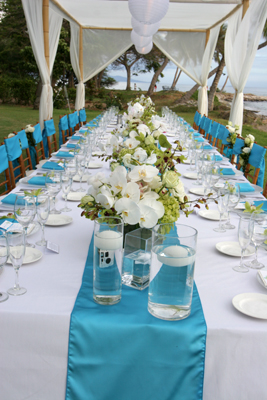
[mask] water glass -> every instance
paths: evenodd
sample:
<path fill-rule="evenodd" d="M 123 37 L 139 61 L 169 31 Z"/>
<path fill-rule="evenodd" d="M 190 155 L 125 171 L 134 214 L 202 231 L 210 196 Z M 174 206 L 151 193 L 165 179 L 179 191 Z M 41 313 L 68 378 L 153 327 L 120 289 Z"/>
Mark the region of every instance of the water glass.
<path fill-rule="evenodd" d="M 96 303 L 103 305 L 112 305 L 118 303 L 121 299 L 121 275 L 123 251 L 123 234 L 124 224 L 122 219 L 117 217 L 102 217 L 94 220 L 94 263 L 93 286 L 93 298 Z"/>
<path fill-rule="evenodd" d="M 227 221 L 224 225 L 224 228 L 227 229 L 235 229 L 235 225 L 232 225 L 230 219 L 230 211 L 234 209 L 238 204 L 240 200 L 240 187 L 238 184 L 232 183 L 227 183 L 226 185 L 226 189 L 229 193 L 229 201 L 227 211 Z"/>
<path fill-rule="evenodd" d="M 8 258 L 8 251 L 7 238 L 5 232 L 0 231 L 0 273 Z M 1 291 L 0 294 L 0 302 L 3 302 L 7 300 L 9 296 L 8 295 L 7 293 Z"/>
<path fill-rule="evenodd" d="M 25 243 L 26 247 L 35 247 L 34 244 L 31 244 L 27 242 L 27 229 L 34 219 L 36 214 L 36 207 L 34 197 L 26 196 L 16 196 L 16 198 L 14 206 L 14 214 L 16 219 L 22 226 L 24 230 L 25 234 Z"/>
<path fill-rule="evenodd" d="M 262 263 L 258 261 L 258 250 L 259 246 L 263 244 L 267 239 L 267 213 L 262 213 L 260 214 L 252 214 L 252 218 L 254 222 L 252 237 L 251 239 L 255 247 L 255 259 L 245 264 L 248 267 L 254 269 L 261 269 L 265 267 L 266 266 Z"/>
<path fill-rule="evenodd" d="M 125 236 L 124 253 L 122 271 L 122 283 L 127 286 L 130 286 L 136 289 L 141 290 L 145 289 L 149 284 L 149 274 L 151 258 L 152 238 L 152 233 L 151 229 L 140 228 L 128 233 Z"/>
<path fill-rule="evenodd" d="M 153 315 L 158 318 L 166 320 L 178 320 L 186 318 L 190 315 L 193 290 L 195 261 L 196 254 L 197 232 L 193 227 L 172 223 L 174 224 L 160 224 L 153 228 L 152 237 L 152 254 L 150 272 L 150 279 L 148 299 L 148 311 Z"/>
<path fill-rule="evenodd" d="M 46 246 L 47 242 L 45 239 L 44 230 L 44 226 L 49 216 L 50 210 L 50 199 L 48 195 L 40 194 L 42 195 L 37 196 L 36 199 L 36 210 L 37 218 L 42 228 L 42 237 L 40 241 L 36 242 L 37 245 L 42 246 Z"/>
<path fill-rule="evenodd" d="M 60 214 L 61 212 L 55 208 L 55 199 L 58 193 L 60 192 L 61 188 L 62 177 L 62 173 L 57 171 L 51 171 L 46 174 L 45 186 L 49 194 L 52 199 L 52 207 L 50 210 L 50 214 Z"/>
<path fill-rule="evenodd" d="M 69 212 L 73 210 L 67 206 L 67 197 L 70 191 L 72 182 L 72 177 L 65 173 L 65 174 L 62 175 L 62 190 L 64 201 L 64 207 L 59 211 L 64 212 Z"/>
<path fill-rule="evenodd" d="M 223 214 L 227 211 L 228 207 L 229 199 L 229 193 L 223 189 L 219 189 L 218 191 L 218 195 L 217 204 L 218 210 L 220 214 L 220 221 L 219 226 L 220 227 L 212 229 L 216 232 L 222 233 L 226 231 L 222 223 L 222 218 Z"/>
<path fill-rule="evenodd" d="M 16 296 L 25 294 L 28 290 L 19 286 L 19 269 L 22 265 L 25 254 L 25 231 L 21 232 L 16 232 L 18 233 L 10 232 L 7 233 L 7 241 L 9 258 L 12 264 L 16 274 L 15 283 L 13 287 L 7 290 L 8 294 Z"/>
<path fill-rule="evenodd" d="M 243 262 L 243 258 L 245 251 L 249 245 L 251 241 L 254 227 L 254 221 L 251 215 L 248 219 L 248 216 L 246 215 L 242 216 L 240 216 L 239 224 L 238 233 L 239 244 L 241 249 L 241 257 L 240 264 L 237 266 L 233 267 L 233 270 L 244 273 L 249 271 L 249 269 L 245 266 Z"/>

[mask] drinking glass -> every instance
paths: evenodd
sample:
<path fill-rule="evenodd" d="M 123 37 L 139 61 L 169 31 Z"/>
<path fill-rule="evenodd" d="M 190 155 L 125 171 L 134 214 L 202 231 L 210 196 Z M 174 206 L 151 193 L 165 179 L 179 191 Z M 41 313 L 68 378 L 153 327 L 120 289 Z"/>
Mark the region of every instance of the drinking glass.
<path fill-rule="evenodd" d="M 4 265 L 7 261 L 8 257 L 8 251 L 7 238 L 5 233 L 1 231 L 0 232 L 0 271 L 2 270 Z M 9 296 L 8 295 L 8 294 L 4 292 L 0 292 L 0 302 L 3 302 L 7 300 Z"/>
<path fill-rule="evenodd" d="M 79 156 L 78 155 L 77 166 L 77 174 L 79 178 L 80 183 L 80 187 L 76 190 L 79 192 L 82 192 L 86 191 L 82 186 L 82 180 L 85 170 L 85 156 L 83 155 Z"/>
<path fill-rule="evenodd" d="M 224 225 L 224 228 L 227 229 L 235 229 L 235 225 L 232 225 L 230 221 L 230 211 L 236 207 L 240 200 L 240 188 L 238 184 L 231 183 L 227 183 L 226 188 L 226 189 L 229 193 L 229 201 L 227 211 L 227 221 Z"/>
<path fill-rule="evenodd" d="M 122 219 L 117 217 L 102 217 L 94 220 L 94 263 L 93 286 L 93 298 L 96 303 L 104 305 L 112 305 L 118 303 L 121 299 L 121 275 L 123 251 L 123 234 L 124 224 Z"/>
<path fill-rule="evenodd" d="M 27 229 L 34 219 L 36 214 L 36 207 L 34 197 L 26 196 L 16 196 L 16 198 L 14 208 L 14 214 L 16 219 L 22 226 L 25 233 L 25 243 L 26 247 L 35 247 L 35 245 L 33 244 L 28 243 L 27 238 Z"/>
<path fill-rule="evenodd" d="M 252 214 L 252 218 L 254 222 L 254 224 L 252 236 L 252 241 L 255 247 L 255 259 L 250 262 L 244 264 L 248 267 L 254 269 L 260 269 L 265 267 L 266 266 L 262 263 L 258 261 L 258 247 L 264 243 L 267 239 L 267 213 L 263 213 L 265 214 Z"/>
<path fill-rule="evenodd" d="M 240 265 L 233 267 L 233 270 L 244 273 L 249 271 L 249 269 L 245 266 L 243 262 L 243 258 L 245 251 L 249 245 L 251 241 L 252 236 L 254 227 L 254 221 L 251 215 L 248 219 L 248 216 L 240 216 L 239 224 L 238 233 L 239 244 L 241 248 L 241 256 Z"/>
<path fill-rule="evenodd" d="M 42 195 L 37 196 L 36 199 L 36 208 L 37 218 L 41 226 L 42 230 L 42 237 L 40 241 L 36 242 L 37 245 L 42 246 L 46 246 L 47 242 L 45 239 L 44 230 L 44 226 L 49 216 L 50 208 L 50 199 L 48 195 L 40 194 Z"/>
<path fill-rule="evenodd" d="M 203 164 L 203 160 L 200 153 L 199 155 L 198 153 L 196 154 L 195 163 L 196 168 L 197 180 L 192 184 L 200 186 L 202 185 L 202 174 Z"/>
<path fill-rule="evenodd" d="M 60 214 L 61 212 L 55 208 L 55 201 L 56 195 L 60 192 L 61 188 L 62 177 L 62 173 L 57 171 L 51 171 L 46 174 L 46 178 L 45 183 L 47 190 L 49 194 L 52 199 L 52 207 L 50 211 L 50 214 Z"/>
<path fill-rule="evenodd" d="M 218 190 L 218 195 L 217 204 L 218 210 L 220 214 L 220 219 L 219 226 L 220 227 L 212 229 L 216 232 L 222 233 L 226 231 L 222 223 L 222 218 L 223 214 L 227 211 L 229 200 L 229 193 L 223 189 L 219 189 L 221 190 Z"/>
<path fill-rule="evenodd" d="M 71 179 L 71 183 L 70 192 L 74 192 L 77 191 L 72 188 L 73 180 L 73 179 L 77 172 L 77 164 L 76 160 L 72 160 L 72 161 L 67 164 L 66 164 L 65 168 L 65 172 L 69 175 Z"/>
<path fill-rule="evenodd" d="M 69 193 L 71 188 L 72 180 L 71 176 L 70 176 L 66 173 L 62 175 L 62 189 L 64 200 L 64 208 L 63 208 L 59 211 L 64 212 L 69 212 L 73 210 L 67 206 L 67 197 Z"/>
<path fill-rule="evenodd" d="M 24 231 L 20 232 L 7 232 L 7 241 L 9 258 L 12 264 L 15 271 L 15 283 L 13 287 L 7 290 L 8 294 L 16 296 L 17 295 L 22 295 L 26 293 L 27 289 L 20 287 L 19 282 L 19 269 L 22 265 L 25 254 L 25 232 Z"/>
<path fill-rule="evenodd" d="M 152 253 L 150 271 L 150 280 L 148 298 L 148 311 L 153 315 L 158 318 L 166 320 L 179 320 L 188 317 L 191 311 L 191 306 L 193 289 L 195 260 L 196 254 L 197 232 L 193 227 L 172 223 L 174 224 L 160 224 L 153 228 L 152 235 Z"/>

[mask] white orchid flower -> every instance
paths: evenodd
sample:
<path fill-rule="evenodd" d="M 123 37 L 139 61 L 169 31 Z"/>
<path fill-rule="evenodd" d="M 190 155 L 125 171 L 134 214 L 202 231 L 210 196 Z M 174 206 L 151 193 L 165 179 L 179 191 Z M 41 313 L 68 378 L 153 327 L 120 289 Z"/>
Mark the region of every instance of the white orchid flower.
<path fill-rule="evenodd" d="M 149 183 L 148 181 L 148 186 L 152 189 L 159 189 L 162 185 L 162 184 L 160 176 L 156 175 L 158 176 L 154 176 L 153 178 Z"/>
<path fill-rule="evenodd" d="M 144 134 L 145 137 L 148 134 L 150 134 L 150 130 L 148 126 L 144 124 L 139 124 L 137 128 L 138 132 Z"/>
<path fill-rule="evenodd" d="M 123 172 L 116 172 L 117 170 L 117 168 L 116 168 L 110 177 L 109 181 L 112 187 L 113 192 L 116 194 L 120 192 L 126 188 L 127 182 L 126 176 L 125 176 Z"/>
<path fill-rule="evenodd" d="M 130 139 L 125 140 L 124 144 L 127 148 L 131 149 L 135 149 L 140 143 L 139 141 L 133 138 L 128 138 Z"/>
<path fill-rule="evenodd" d="M 116 173 L 123 174 L 126 178 L 127 174 L 127 171 L 125 167 L 120 165 L 119 165 L 114 169 L 113 174 L 118 174 Z"/>
<path fill-rule="evenodd" d="M 128 175 L 131 180 L 136 182 L 142 180 L 145 182 L 150 182 L 153 180 L 154 176 L 158 175 L 158 171 L 159 172 L 157 168 L 149 165 L 140 165 L 142 166 L 138 166 L 134 167 L 132 171 Z"/>
<path fill-rule="evenodd" d="M 104 174 L 100 172 L 95 175 L 91 177 L 89 177 L 88 181 L 87 181 L 89 185 L 91 185 L 96 189 L 100 187 L 103 183 L 106 183 L 106 178 Z"/>
<path fill-rule="evenodd" d="M 141 200 L 139 204 L 140 208 L 143 205 L 147 206 L 152 208 L 157 215 L 158 220 L 159 219 L 162 218 L 165 212 L 165 209 L 163 204 L 155 199 L 151 198 L 145 198 Z"/>
<path fill-rule="evenodd" d="M 140 199 L 140 190 L 138 184 L 134 182 L 128 182 L 125 189 L 122 191 L 122 195 L 125 197 L 130 199 L 136 203 L 138 203 Z"/>
<path fill-rule="evenodd" d="M 155 164 L 156 160 L 157 162 L 157 157 L 155 153 L 153 151 L 150 156 L 147 158 L 145 162 L 147 163 L 145 164 L 153 164 L 151 165 Z"/>
<path fill-rule="evenodd" d="M 125 154 L 122 159 L 122 161 L 125 166 L 125 167 L 130 168 L 133 166 L 131 164 L 132 158 L 131 154 Z"/>
<path fill-rule="evenodd" d="M 140 227 L 149 229 L 154 227 L 157 223 L 158 222 L 158 218 L 156 212 L 150 207 L 144 204 L 140 204 L 139 206 L 141 215 L 140 218 L 139 223 Z"/>
<path fill-rule="evenodd" d="M 147 153 L 144 149 L 140 148 L 137 148 L 134 153 L 133 158 L 142 163 L 146 162 L 147 157 Z"/>
<path fill-rule="evenodd" d="M 138 136 L 138 133 L 136 131 L 132 130 L 129 134 L 129 137 L 133 139 L 137 136 Z"/>
<path fill-rule="evenodd" d="M 96 199 L 97 194 L 97 190 L 92 186 L 89 186 L 87 193 L 87 195 L 90 195 Z"/>
<path fill-rule="evenodd" d="M 138 223 L 140 219 L 141 215 L 140 210 L 138 206 L 135 202 L 130 199 L 126 198 L 120 198 L 115 204 L 115 209 L 119 215 L 123 218 L 124 222 L 133 225 Z"/>
<path fill-rule="evenodd" d="M 96 196 L 96 201 L 101 204 L 104 208 L 109 209 L 113 206 L 115 200 L 110 191 L 106 189 L 108 188 L 103 188 L 100 193 Z"/>
<path fill-rule="evenodd" d="M 119 148 L 119 143 L 117 138 L 116 138 L 113 134 L 110 140 L 110 144 L 114 149 L 118 150 Z"/>
<path fill-rule="evenodd" d="M 150 190 L 146 192 L 143 195 L 142 199 L 158 199 L 160 196 L 155 192 Z"/>

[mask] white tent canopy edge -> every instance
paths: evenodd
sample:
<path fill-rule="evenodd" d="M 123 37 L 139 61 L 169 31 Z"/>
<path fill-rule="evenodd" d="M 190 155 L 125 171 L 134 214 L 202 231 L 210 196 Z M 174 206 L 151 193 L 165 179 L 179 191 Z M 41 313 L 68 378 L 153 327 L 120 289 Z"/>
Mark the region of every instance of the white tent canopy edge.
<path fill-rule="evenodd" d="M 239 64 L 239 59 L 232 54 L 238 49 L 242 48 L 242 85 L 233 84 L 230 73 L 230 80 L 236 91 L 235 100 L 232 105 L 231 117 L 233 123 L 237 123 L 242 127 L 243 109 L 243 89 L 249 74 L 267 15 L 267 0 L 251 0 L 249 9 L 249 0 L 197 0 L 191 1 L 171 0 L 167 14 L 161 22 L 161 27 L 153 40 L 163 53 L 201 86 L 199 94 L 199 111 L 207 116 L 207 79 L 221 23 L 228 21 L 228 29 L 231 33 L 225 41 L 226 60 L 226 67 L 233 70 L 233 57 Z M 131 26 L 131 17 L 126 0 L 81 0 L 77 3 L 70 0 L 22 0 L 31 42 L 43 84 L 43 89 L 40 107 L 40 123 L 43 124 L 43 120 L 51 118 L 53 113 L 52 98 L 52 89 L 50 85 L 50 77 L 58 43 L 60 30 L 63 17 L 71 22 L 71 63 L 79 82 L 77 88 L 75 108 L 79 110 L 84 107 L 85 101 L 84 83 L 108 65 L 126 51 L 132 44 L 130 36 Z M 246 18 L 241 19 L 247 10 Z M 246 33 L 245 40 L 241 31 Z M 49 23 L 47 23 L 47 15 L 49 15 Z M 251 29 L 254 33 L 250 34 Z"/>

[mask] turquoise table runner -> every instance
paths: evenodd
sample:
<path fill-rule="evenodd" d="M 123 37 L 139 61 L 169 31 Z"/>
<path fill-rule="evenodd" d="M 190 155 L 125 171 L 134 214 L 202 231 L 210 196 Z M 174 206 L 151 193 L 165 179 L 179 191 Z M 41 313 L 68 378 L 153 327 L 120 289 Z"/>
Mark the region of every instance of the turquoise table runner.
<path fill-rule="evenodd" d="M 139 291 L 123 286 L 121 302 L 113 306 L 102 306 L 94 303 L 92 290 L 93 286 L 93 240 L 91 240 L 82 282 L 71 316 L 69 339 L 68 370 L 66 393 L 66 400 L 75 400 L 79 399 L 96 400 L 201 400 L 203 395 L 203 387 L 206 335 L 206 325 L 200 300 L 196 286 L 194 288 L 191 314 L 187 319 L 173 322 L 160 320 L 150 315 L 147 310 L 148 296 L 147 290 Z"/>

